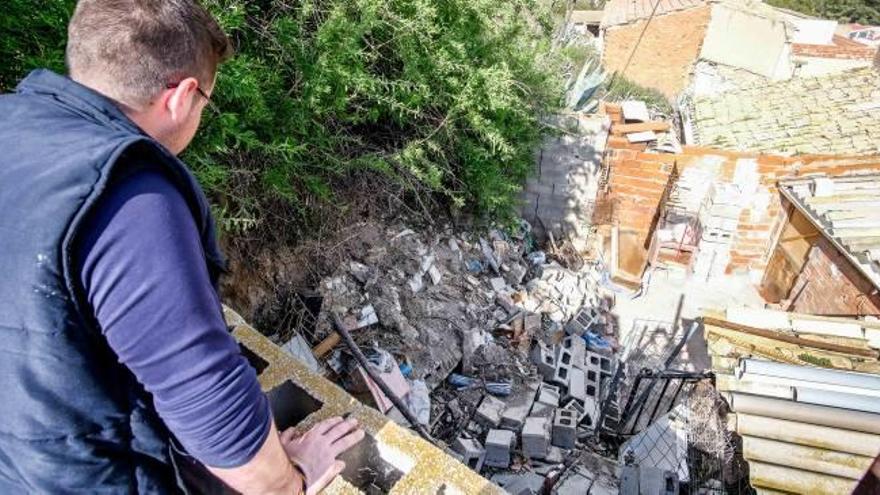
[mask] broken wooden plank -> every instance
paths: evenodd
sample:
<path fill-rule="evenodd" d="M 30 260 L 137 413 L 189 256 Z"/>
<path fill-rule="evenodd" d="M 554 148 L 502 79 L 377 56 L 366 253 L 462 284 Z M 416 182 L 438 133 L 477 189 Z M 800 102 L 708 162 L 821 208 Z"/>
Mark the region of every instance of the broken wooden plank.
<path fill-rule="evenodd" d="M 873 350 L 829 343 L 784 334 L 779 332 L 751 327 L 711 317 L 703 317 L 703 324 L 732 330 L 743 333 L 780 341 L 800 346 L 807 347 L 863 357 L 876 358 L 880 357 L 880 353 Z"/>
<path fill-rule="evenodd" d="M 616 136 L 620 136 L 632 133 L 647 132 L 647 131 L 658 132 L 665 132 L 670 130 L 671 126 L 668 122 L 656 121 L 651 121 L 647 122 L 630 124 L 616 124 L 611 127 L 611 133 Z"/>

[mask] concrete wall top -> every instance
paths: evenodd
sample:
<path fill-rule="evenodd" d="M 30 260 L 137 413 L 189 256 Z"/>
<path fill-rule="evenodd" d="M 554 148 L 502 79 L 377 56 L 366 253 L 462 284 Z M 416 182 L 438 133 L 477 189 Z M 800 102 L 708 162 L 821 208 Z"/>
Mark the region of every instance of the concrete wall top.
<path fill-rule="evenodd" d="M 378 482 L 382 491 L 392 494 L 422 494 L 455 493 L 488 495 L 505 493 L 500 488 L 480 476 L 443 451 L 387 418 L 376 410 L 361 403 L 335 384 L 311 371 L 245 322 L 243 318 L 230 308 L 224 306 L 224 315 L 243 351 L 257 370 L 261 386 L 273 403 L 273 416 L 280 429 L 290 426 L 303 433 L 315 424 L 325 419 L 350 413 L 357 418 L 366 435 L 363 441 L 341 457 L 347 464 L 346 470 L 329 485 L 323 493 L 333 495 L 365 493 L 357 487 L 362 467 L 369 467 L 372 473 L 378 472 L 384 479 Z"/>

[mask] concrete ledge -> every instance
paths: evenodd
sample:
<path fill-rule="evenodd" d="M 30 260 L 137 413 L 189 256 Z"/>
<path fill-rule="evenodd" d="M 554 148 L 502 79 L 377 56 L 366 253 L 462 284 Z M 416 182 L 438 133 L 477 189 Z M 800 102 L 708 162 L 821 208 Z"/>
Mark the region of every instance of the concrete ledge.
<path fill-rule="evenodd" d="M 441 493 L 484 494 L 504 494 L 503 490 L 469 469 L 456 459 L 390 420 L 376 410 L 362 404 L 337 385 L 311 371 L 253 328 L 236 312 L 224 306 L 224 316 L 243 352 L 257 370 L 262 389 L 274 399 L 273 412 L 280 427 L 289 425 L 303 433 L 319 421 L 334 416 L 350 413 L 357 418 L 368 436 L 359 446 L 344 455 L 348 468 L 322 493 L 333 495 L 365 493 L 355 486 L 363 481 L 360 467 L 369 467 L 373 470 L 390 473 L 377 484 L 386 483 L 382 490 L 392 494 L 430 494 Z"/>

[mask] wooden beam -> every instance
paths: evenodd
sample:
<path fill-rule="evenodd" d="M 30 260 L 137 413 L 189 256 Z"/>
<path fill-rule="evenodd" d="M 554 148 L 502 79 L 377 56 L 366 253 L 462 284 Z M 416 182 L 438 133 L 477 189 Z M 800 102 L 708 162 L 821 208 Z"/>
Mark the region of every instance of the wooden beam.
<path fill-rule="evenodd" d="M 743 333 L 771 339 L 801 346 L 841 353 L 866 357 L 877 359 L 880 355 L 878 351 L 824 342 L 788 335 L 770 330 L 761 329 L 739 324 L 716 318 L 708 317 L 703 317 L 703 325 L 714 326 L 728 329 Z"/>
<path fill-rule="evenodd" d="M 668 122 L 656 121 L 652 121 L 648 122 L 631 124 L 620 124 L 612 125 L 611 130 L 612 135 L 616 136 L 620 136 L 631 133 L 652 131 L 657 132 L 664 132 L 669 131 L 671 127 Z"/>

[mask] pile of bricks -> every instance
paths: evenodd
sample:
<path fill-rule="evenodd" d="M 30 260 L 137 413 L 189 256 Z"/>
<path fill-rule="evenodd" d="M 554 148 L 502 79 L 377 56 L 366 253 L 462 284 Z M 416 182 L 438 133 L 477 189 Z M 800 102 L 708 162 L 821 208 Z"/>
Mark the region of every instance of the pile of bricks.
<path fill-rule="evenodd" d="M 508 482 L 520 493 L 538 493 L 544 476 L 562 463 L 569 453 L 578 448 L 578 440 L 592 431 L 598 419 L 602 385 L 610 376 L 613 364 L 612 357 L 589 350 L 583 336 L 595 315 L 586 310 L 581 312 L 565 326 L 566 336 L 557 344 L 552 347 L 540 341 L 534 342 L 529 355 L 541 379 L 526 383 L 519 392 L 502 399 L 487 394 L 480 403 L 468 428 L 451 448 L 461 460 L 479 472 L 484 466 L 492 469 L 490 478 L 506 487 Z M 532 474 L 506 479 L 512 475 L 504 471 L 512 466 L 517 452 L 533 467 Z"/>

